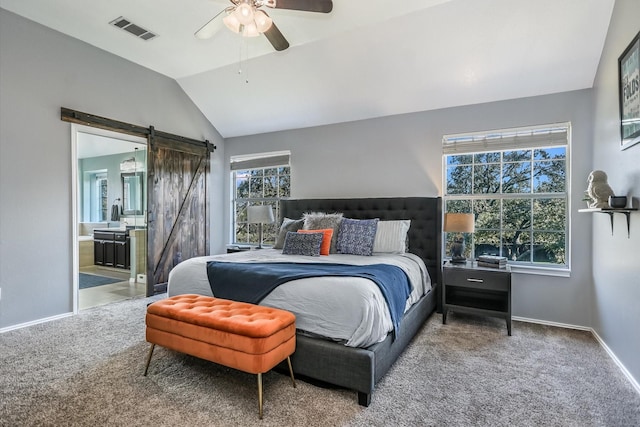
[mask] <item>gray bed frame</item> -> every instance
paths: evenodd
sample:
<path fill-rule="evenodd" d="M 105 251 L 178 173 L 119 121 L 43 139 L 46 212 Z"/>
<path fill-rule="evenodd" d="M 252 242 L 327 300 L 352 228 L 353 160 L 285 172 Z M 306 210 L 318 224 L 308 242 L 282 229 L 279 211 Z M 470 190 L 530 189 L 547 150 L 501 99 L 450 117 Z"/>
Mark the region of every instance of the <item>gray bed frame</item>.
<path fill-rule="evenodd" d="M 441 251 L 442 209 L 441 197 L 408 197 L 400 198 L 323 199 L 281 200 L 280 205 L 280 218 L 301 218 L 304 212 L 342 212 L 346 218 L 391 220 L 410 219 L 411 225 L 408 235 L 409 252 L 416 254 L 424 260 L 432 280 L 432 290 L 411 307 L 403 317 L 400 330 L 395 339 L 389 334 L 385 340 L 366 348 L 355 348 L 331 341 L 311 337 L 298 333 L 296 350 L 291 358 L 294 374 L 357 391 L 359 405 L 369 406 L 374 388 L 405 348 L 426 320 L 436 309 L 440 310 L 440 292 L 442 255 Z"/>

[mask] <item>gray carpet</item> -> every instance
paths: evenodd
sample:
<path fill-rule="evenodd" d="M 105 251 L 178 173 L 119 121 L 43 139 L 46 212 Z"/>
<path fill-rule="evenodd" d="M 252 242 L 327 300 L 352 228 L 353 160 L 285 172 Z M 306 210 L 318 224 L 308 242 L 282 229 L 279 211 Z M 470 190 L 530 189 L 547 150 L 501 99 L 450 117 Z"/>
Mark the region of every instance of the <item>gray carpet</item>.
<path fill-rule="evenodd" d="M 149 298 L 140 298 L 83 311 L 79 315 L 0 334 L 0 426 L 11 426 L 298 426 L 640 426 L 640 397 L 589 333 L 518 322 L 514 322 L 513 337 L 507 337 L 504 321 L 452 314 L 447 325 L 441 325 L 441 315 L 433 315 L 401 357 L 378 385 L 368 409 L 357 405 L 355 393 L 344 389 L 322 388 L 300 381 L 294 390 L 287 375 L 271 372 L 264 376 L 265 397 L 264 420 L 258 420 L 256 377 L 160 348 L 156 349 L 147 378 L 142 375 L 148 345 L 144 340 L 144 314 Z"/>

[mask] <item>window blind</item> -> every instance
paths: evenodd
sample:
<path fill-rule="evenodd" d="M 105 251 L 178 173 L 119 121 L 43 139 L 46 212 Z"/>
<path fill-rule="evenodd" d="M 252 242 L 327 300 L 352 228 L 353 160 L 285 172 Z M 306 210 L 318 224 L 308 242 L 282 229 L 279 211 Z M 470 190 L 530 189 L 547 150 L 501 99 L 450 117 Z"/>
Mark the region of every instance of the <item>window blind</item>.
<path fill-rule="evenodd" d="M 472 153 L 492 151 L 527 149 L 558 146 L 568 145 L 570 129 L 569 123 L 561 123 L 557 124 L 536 126 L 524 128 L 519 128 L 449 135 L 443 136 L 443 154 Z"/>
<path fill-rule="evenodd" d="M 230 159 L 230 167 L 232 171 L 239 170 L 285 166 L 289 166 L 290 162 L 290 151 L 281 151 L 277 152 L 272 152 L 246 155 L 232 156 Z"/>

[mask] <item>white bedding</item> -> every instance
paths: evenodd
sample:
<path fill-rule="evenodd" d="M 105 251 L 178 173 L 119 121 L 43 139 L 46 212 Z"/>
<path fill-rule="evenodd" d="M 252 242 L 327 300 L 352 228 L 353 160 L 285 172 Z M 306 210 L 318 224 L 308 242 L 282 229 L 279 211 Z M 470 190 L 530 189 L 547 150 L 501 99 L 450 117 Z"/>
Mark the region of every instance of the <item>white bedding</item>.
<path fill-rule="evenodd" d="M 290 281 L 279 286 L 260 302 L 260 304 L 289 311 L 296 315 L 296 329 L 340 341 L 344 341 L 346 346 L 363 347 L 382 341 L 393 328 L 389 311 L 383 295 L 376 284 L 369 279 L 352 277 L 317 277 Z M 408 276 L 412 289 L 404 312 L 431 289 L 431 281 L 423 261 L 414 254 L 376 254 L 372 256 L 364 256 L 337 254 L 318 257 L 283 255 L 281 250 L 263 249 L 227 254 L 193 258 L 184 261 L 176 266 L 169 274 L 168 296 L 190 293 L 213 296 L 207 275 L 206 263 L 211 260 L 234 262 L 302 262 L 335 263 L 359 265 L 376 264 L 381 263 L 395 265 L 403 269 Z"/>

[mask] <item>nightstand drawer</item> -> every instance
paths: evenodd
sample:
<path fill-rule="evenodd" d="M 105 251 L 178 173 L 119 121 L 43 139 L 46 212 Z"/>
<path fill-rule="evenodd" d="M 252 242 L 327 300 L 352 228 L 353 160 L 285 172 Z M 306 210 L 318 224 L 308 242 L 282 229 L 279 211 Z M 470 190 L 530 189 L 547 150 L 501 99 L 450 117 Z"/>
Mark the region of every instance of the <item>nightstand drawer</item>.
<path fill-rule="evenodd" d="M 447 268 L 444 272 L 446 284 L 450 286 L 474 288 L 475 289 L 480 288 L 489 290 L 508 291 L 510 284 L 510 273 L 506 271 L 495 271 L 463 269 Z"/>

